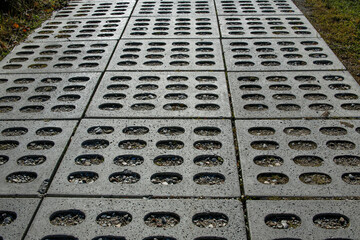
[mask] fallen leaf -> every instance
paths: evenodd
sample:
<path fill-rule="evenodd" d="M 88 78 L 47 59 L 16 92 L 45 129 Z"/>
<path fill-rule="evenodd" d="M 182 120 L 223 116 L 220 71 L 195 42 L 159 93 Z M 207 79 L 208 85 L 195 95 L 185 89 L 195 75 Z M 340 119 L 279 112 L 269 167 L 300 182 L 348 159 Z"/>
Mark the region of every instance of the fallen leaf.
<path fill-rule="evenodd" d="M 18 29 L 19 27 L 20 26 L 16 23 L 14 23 L 13 26 L 14 28 Z"/>

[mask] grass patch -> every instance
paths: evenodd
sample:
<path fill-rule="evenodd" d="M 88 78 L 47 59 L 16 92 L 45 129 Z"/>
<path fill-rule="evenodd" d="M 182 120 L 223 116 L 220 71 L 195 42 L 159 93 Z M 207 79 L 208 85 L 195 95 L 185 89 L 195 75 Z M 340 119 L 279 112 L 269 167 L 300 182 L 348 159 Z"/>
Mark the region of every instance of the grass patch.
<path fill-rule="evenodd" d="M 330 47 L 341 60 L 347 68 L 360 84 L 360 0 L 305 0 L 305 10 L 302 9 L 312 23 Z M 294 2 L 301 5 L 301 1 L 295 0 Z"/>
<path fill-rule="evenodd" d="M 62 8 L 66 5 L 68 0 L 0 0 L 1 7 L 0 12 L 0 60 L 4 58 L 15 46 L 26 38 L 31 32 L 42 24 L 45 20 L 49 18 L 54 10 Z"/>

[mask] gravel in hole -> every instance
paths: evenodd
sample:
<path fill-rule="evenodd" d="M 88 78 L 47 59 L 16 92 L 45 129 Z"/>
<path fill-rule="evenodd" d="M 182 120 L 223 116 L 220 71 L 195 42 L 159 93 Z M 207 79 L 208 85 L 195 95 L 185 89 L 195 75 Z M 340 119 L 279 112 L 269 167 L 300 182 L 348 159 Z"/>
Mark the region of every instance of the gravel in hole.
<path fill-rule="evenodd" d="M 122 132 L 129 135 L 143 135 L 149 132 L 149 128 L 141 126 L 132 126 L 124 128 Z"/>
<path fill-rule="evenodd" d="M 180 135 L 184 133 L 185 131 L 185 129 L 181 127 L 171 126 L 167 127 L 163 127 L 158 130 L 158 133 L 166 136 L 171 136 Z"/>
<path fill-rule="evenodd" d="M 284 133 L 285 133 L 289 135 L 296 136 L 305 136 L 310 134 L 311 132 L 311 130 L 307 128 L 301 127 L 289 127 L 284 129 Z"/>
<path fill-rule="evenodd" d="M 37 130 L 36 133 L 37 135 L 42 136 L 52 136 L 60 134 L 62 131 L 62 129 L 61 128 L 53 127 L 45 127 L 47 128 L 42 128 Z"/>
<path fill-rule="evenodd" d="M 183 179 L 183 178 L 180 174 L 176 173 L 170 173 L 165 172 L 161 173 L 157 173 L 152 175 L 151 177 L 151 181 L 153 184 L 166 185 L 174 185 L 180 183 Z"/>
<path fill-rule="evenodd" d="M 180 222 L 180 218 L 177 214 L 173 213 L 163 212 L 155 212 L 147 214 L 144 218 L 144 221 L 146 225 L 150 227 L 161 228 L 165 229 L 174 227 L 175 226 Z"/>
<path fill-rule="evenodd" d="M 9 157 L 4 155 L 0 155 L 0 166 L 6 163 L 7 161 L 8 163 Z"/>
<path fill-rule="evenodd" d="M 130 213 L 124 212 L 113 211 L 109 212 L 104 212 L 97 216 L 96 221 L 97 224 L 103 227 L 117 227 L 117 228 L 125 226 L 129 224 L 132 220 L 132 216 Z"/>
<path fill-rule="evenodd" d="M 282 185 L 288 183 L 289 179 L 285 174 L 279 173 L 262 173 L 258 175 L 257 178 L 258 181 L 264 184 L 271 185 Z"/>
<path fill-rule="evenodd" d="M 0 211 L 0 226 L 5 226 L 10 224 L 16 220 L 17 218 L 17 216 L 15 212 L 7 211 Z"/>
<path fill-rule="evenodd" d="M 284 161 L 281 157 L 269 155 L 265 155 L 261 156 L 256 156 L 253 161 L 254 161 L 255 164 L 264 167 L 278 167 L 282 165 L 283 165 Z"/>
<path fill-rule="evenodd" d="M 41 164 L 45 162 L 46 161 L 46 157 L 42 155 L 28 155 L 26 156 L 21 157 L 17 160 L 17 164 L 21 166 L 36 166 Z"/>
<path fill-rule="evenodd" d="M 279 148 L 279 144 L 277 142 L 273 141 L 254 141 L 251 143 L 251 147 L 254 149 L 259 150 L 275 150 Z"/>
<path fill-rule="evenodd" d="M 293 160 L 295 164 L 302 166 L 309 167 L 318 167 L 323 165 L 324 160 L 322 158 L 315 156 L 296 156 Z"/>
<path fill-rule="evenodd" d="M 358 172 L 354 173 L 346 173 L 342 175 L 342 180 L 348 184 L 355 185 L 360 185 L 360 173 Z"/>
<path fill-rule="evenodd" d="M 229 220 L 227 216 L 225 214 L 212 212 L 207 212 L 205 213 L 199 213 L 195 215 L 194 216 L 192 220 L 193 224 L 198 227 L 201 228 L 220 228 L 224 227 L 228 224 Z"/>
<path fill-rule="evenodd" d="M 275 129 L 268 127 L 253 127 L 255 128 L 251 128 L 247 131 L 252 135 L 259 136 L 263 136 L 274 135 L 275 133 Z"/>
<path fill-rule="evenodd" d="M 153 161 L 155 165 L 160 166 L 178 166 L 182 164 L 183 164 L 184 160 L 181 156 L 173 155 L 163 155 L 161 156 L 157 156 Z"/>
<path fill-rule="evenodd" d="M 28 183 L 33 181 L 37 178 L 37 174 L 34 172 L 15 172 L 10 174 L 6 177 L 6 181 L 9 183 Z"/>
<path fill-rule="evenodd" d="M 349 218 L 341 214 L 334 214 L 328 213 L 326 214 L 319 214 L 313 217 L 313 223 L 318 227 L 325 229 L 343 229 L 349 227 L 350 223 L 350 222 Z"/>
<path fill-rule="evenodd" d="M 72 209 L 73 210 L 58 211 L 52 214 L 50 218 L 50 222 L 52 225 L 59 226 L 75 226 L 81 224 L 85 219 L 85 214 L 82 212 L 81 211 Z"/>
<path fill-rule="evenodd" d="M 343 155 L 342 156 L 338 156 L 334 157 L 333 161 L 338 165 L 345 166 L 360 166 L 360 158 L 359 156 Z"/>
<path fill-rule="evenodd" d="M 68 180 L 70 183 L 81 184 L 89 184 L 95 182 L 99 177 L 99 175 L 97 173 L 88 171 L 84 171 L 82 172 L 78 172 L 72 173 L 68 176 Z"/>
<path fill-rule="evenodd" d="M 89 154 L 87 155 L 83 155 L 76 157 L 75 162 L 76 165 L 86 166 L 99 165 L 104 162 L 104 157 L 100 155 L 93 154 Z"/>
<path fill-rule="evenodd" d="M 268 110 L 268 106 L 267 106 L 263 104 L 248 104 L 244 106 L 244 109 L 250 111 L 264 111 Z"/>
<path fill-rule="evenodd" d="M 339 127 L 324 127 L 320 129 L 320 132 L 325 135 L 336 136 L 345 135 L 347 134 L 347 130 L 343 128 Z"/>
<path fill-rule="evenodd" d="M 135 111 L 146 111 L 153 110 L 155 107 L 155 105 L 146 103 L 137 103 L 139 104 L 135 104 L 131 106 L 131 109 Z"/>
<path fill-rule="evenodd" d="M 93 126 L 95 127 L 90 127 L 87 131 L 89 134 L 94 135 L 111 134 L 113 131 L 114 133 L 114 128 L 109 126 Z"/>
<path fill-rule="evenodd" d="M 126 239 L 125 237 L 109 236 L 98 236 L 100 237 L 96 237 L 91 240 L 126 240 Z"/>
<path fill-rule="evenodd" d="M 115 157 L 114 161 L 113 161 L 115 165 L 122 166 L 136 166 L 140 165 L 144 162 L 144 158 L 140 156 L 134 155 L 123 155 Z"/>
<path fill-rule="evenodd" d="M 333 150 L 351 150 L 355 148 L 357 146 L 352 142 L 348 141 L 344 141 L 338 140 L 339 141 L 333 140 L 335 141 L 328 141 L 326 144 L 327 147 Z"/>
<path fill-rule="evenodd" d="M 162 236 L 151 236 L 153 237 L 149 237 L 142 239 L 145 240 L 176 240 L 175 238 Z"/>
<path fill-rule="evenodd" d="M 320 173 L 304 173 L 300 175 L 299 178 L 303 183 L 311 185 L 324 185 L 332 183 L 330 182 L 332 181 L 330 176 L 326 174 Z"/>
<path fill-rule="evenodd" d="M 306 151 L 313 150 L 317 148 L 317 144 L 315 142 L 311 141 L 303 141 L 299 140 L 301 141 L 292 141 L 288 144 L 291 149 L 302 151 Z"/>
<path fill-rule="evenodd" d="M 172 140 L 163 140 L 165 141 L 160 141 L 156 143 L 156 146 L 160 149 L 172 150 L 181 149 L 184 147 L 184 143 L 180 141 Z"/>
<path fill-rule="evenodd" d="M 93 139 L 91 140 L 87 140 L 82 143 L 81 146 L 86 149 L 103 149 L 108 147 L 110 143 L 109 142 L 109 141 L 102 139 Z"/>
<path fill-rule="evenodd" d="M 206 140 L 202 141 L 198 141 L 194 143 L 194 147 L 197 149 L 202 150 L 213 150 L 220 149 L 222 147 L 222 143 L 218 141 L 215 141 Z"/>
<path fill-rule="evenodd" d="M 201 136 L 215 136 L 221 133 L 221 130 L 219 128 L 215 127 L 199 127 L 194 129 L 194 133 Z"/>
<path fill-rule="evenodd" d="M 195 183 L 199 184 L 200 185 L 219 185 L 224 183 L 225 181 L 225 176 L 219 173 L 198 173 L 200 174 L 196 174 L 193 179 Z"/>
<path fill-rule="evenodd" d="M 140 176 L 138 173 L 125 169 L 125 170 L 121 172 L 117 172 L 110 175 L 109 180 L 111 183 L 120 184 L 133 184 L 139 181 L 140 180 Z"/>
<path fill-rule="evenodd" d="M 34 141 L 30 143 L 27 146 L 28 149 L 31 150 L 47 150 L 52 148 L 55 144 L 54 142 L 50 141 Z"/>
<path fill-rule="evenodd" d="M 79 239 L 69 235 L 49 235 L 45 237 L 40 240 L 79 240 Z"/>
<path fill-rule="evenodd" d="M 276 229 L 294 229 L 300 226 L 301 224 L 301 219 L 297 216 L 293 214 L 272 214 L 265 217 L 265 224 L 269 227 Z"/>
<path fill-rule="evenodd" d="M 20 136 L 25 134 L 29 131 L 28 130 L 27 128 L 20 127 L 16 127 L 14 128 L 8 128 L 2 131 L 2 135 L 7 136 Z"/>

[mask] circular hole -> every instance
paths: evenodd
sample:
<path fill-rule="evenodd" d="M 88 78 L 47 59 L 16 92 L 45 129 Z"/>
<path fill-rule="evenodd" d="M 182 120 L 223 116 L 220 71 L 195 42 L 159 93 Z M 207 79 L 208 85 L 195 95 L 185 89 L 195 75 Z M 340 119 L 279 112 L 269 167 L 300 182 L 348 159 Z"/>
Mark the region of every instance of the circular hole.
<path fill-rule="evenodd" d="M 132 220 L 132 216 L 131 214 L 127 212 L 114 211 L 110 211 L 108 212 L 104 212 L 98 215 L 96 219 L 96 223 L 101 226 L 104 227 L 115 227 L 117 228 L 125 226 L 129 224 Z M 101 238 L 103 239 L 105 240 L 105 238 Z M 110 238 L 113 239 L 115 238 Z"/>
<path fill-rule="evenodd" d="M 75 226 L 81 224 L 85 219 L 85 215 L 82 211 L 73 209 L 69 210 L 57 211 L 50 216 L 50 222 L 52 225 L 59 226 Z"/>
<path fill-rule="evenodd" d="M 125 171 L 113 173 L 109 176 L 109 180 L 111 183 L 118 184 L 133 184 L 139 181 L 140 180 L 140 176 L 138 173 L 130 171 L 131 170 L 123 170 Z"/>
<path fill-rule="evenodd" d="M 326 174 L 322 173 L 304 173 L 300 175 L 299 178 L 303 183 L 311 185 L 324 185 L 332 183 L 330 182 L 332 181 L 330 176 Z"/>
<path fill-rule="evenodd" d="M 144 222 L 147 226 L 155 228 L 159 228 L 166 229 L 171 228 L 177 225 L 180 221 L 180 216 L 174 213 L 166 212 L 154 212 L 147 214 L 144 218 Z"/>

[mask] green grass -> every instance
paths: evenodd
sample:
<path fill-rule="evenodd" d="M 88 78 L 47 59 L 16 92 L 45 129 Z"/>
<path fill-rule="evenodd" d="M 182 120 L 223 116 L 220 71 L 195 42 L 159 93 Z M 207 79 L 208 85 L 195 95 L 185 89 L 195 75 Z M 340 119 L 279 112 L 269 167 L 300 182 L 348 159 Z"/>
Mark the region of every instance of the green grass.
<path fill-rule="evenodd" d="M 312 11 L 312 15 L 310 18 L 320 33 L 336 54 L 359 81 L 360 79 L 360 0 L 306 0 L 307 7 L 309 7 Z"/>
<path fill-rule="evenodd" d="M 35 29 L 41 25 L 44 21 L 50 17 L 53 11 L 62 7 L 67 3 L 67 0 L 0 0 L 1 7 L 0 14 L 0 60 L 4 58 L 13 48 L 15 46 L 22 41 Z"/>

